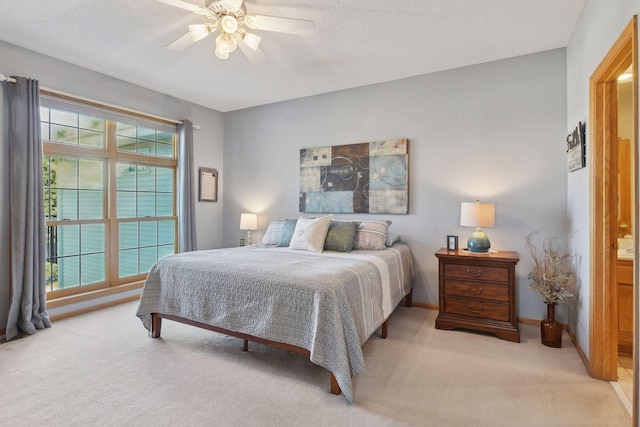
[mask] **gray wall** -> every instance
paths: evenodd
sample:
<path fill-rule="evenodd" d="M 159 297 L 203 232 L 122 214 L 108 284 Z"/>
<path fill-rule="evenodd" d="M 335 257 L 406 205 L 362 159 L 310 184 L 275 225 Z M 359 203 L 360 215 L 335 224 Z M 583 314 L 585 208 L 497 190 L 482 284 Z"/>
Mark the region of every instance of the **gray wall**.
<path fill-rule="evenodd" d="M 462 243 L 472 230 L 459 227 L 459 202 L 477 199 L 496 203 L 496 227 L 486 230 L 495 248 L 519 251 L 521 260 L 517 270 L 519 317 L 544 318 L 544 305 L 539 296 L 526 288 L 529 265 L 522 237 L 532 230 L 542 230 L 546 235 L 575 233 L 572 241 L 577 252 L 579 282 L 581 286 L 577 315 L 571 321 L 583 350 L 589 355 L 588 341 L 589 325 L 588 168 L 566 174 L 563 139 L 578 121 L 588 120 L 588 78 L 634 13 L 640 12 L 638 3 L 619 0 L 604 2 L 588 0 L 565 53 L 562 49 L 520 57 L 224 114 L 149 90 L 0 42 L 0 72 L 37 78 L 42 86 L 171 118 L 189 118 L 203 128 L 194 132 L 197 166 L 217 167 L 220 171 L 219 203 L 197 203 L 199 248 L 235 246 L 244 234 L 238 228 L 241 211 L 259 212 L 259 230 L 254 233 L 254 241 L 259 240 L 270 220 L 297 216 L 299 148 L 404 137 L 410 138 L 410 166 L 411 206 L 409 215 L 391 216 L 393 229 L 412 245 L 416 269 L 416 300 L 437 305 L 437 264 L 433 253 L 445 243 L 446 234 L 458 234 Z M 7 116 L 4 84 L 0 84 L 0 135 L 2 139 L 0 183 L 0 328 L 5 327 L 9 301 L 7 166 Z"/>
<path fill-rule="evenodd" d="M 402 138 L 410 139 L 410 215 L 370 217 L 392 219 L 392 227 L 412 248 L 416 270 L 414 297 L 418 302 L 438 304 L 438 276 L 435 252 L 444 245 L 446 234 L 458 234 L 463 245 L 473 230 L 459 226 L 460 202 L 478 199 L 496 204 L 496 227 L 486 230 L 494 248 L 519 252 L 521 260 L 518 266 L 518 316 L 539 319 L 546 317 L 546 308 L 539 295 L 528 289 L 526 276 L 530 268 L 523 237 L 535 229 L 549 235 L 564 234 L 566 229 L 566 74 L 564 48 L 510 59 L 227 113 L 224 117 L 226 183 L 224 213 L 224 246 L 236 246 L 244 233 L 238 229 L 241 212 L 250 211 L 259 213 L 259 230 L 254 233 L 254 242 L 260 238 L 271 220 L 298 217 L 299 153 L 300 148 Z"/>
<path fill-rule="evenodd" d="M 605 1 L 589 0 L 586 3 L 566 50 L 567 62 L 567 132 L 575 127 L 579 121 L 589 123 L 589 79 L 634 14 L 640 13 L 640 5 L 638 1 L 633 2 L 625 0 L 609 0 Z M 579 298 L 576 315 L 572 320 L 572 327 L 585 354 L 589 357 L 590 308 L 589 290 L 590 284 L 589 211 L 590 207 L 589 194 L 589 165 L 587 167 L 568 175 L 567 188 L 567 201 L 568 227 L 571 232 L 575 233 L 572 242 L 575 248 L 579 289 Z M 634 228 L 638 230 L 637 218 Z M 587 136 L 587 148 L 590 140 Z"/>
<path fill-rule="evenodd" d="M 223 117 L 222 113 L 134 85 L 76 66 L 8 44 L 0 42 L 0 72 L 10 75 L 16 75 L 38 79 L 41 87 L 48 88 L 160 116 L 179 120 L 186 118 L 201 126 L 201 130 L 194 130 L 194 151 L 196 166 L 216 167 L 220 172 L 219 203 L 196 202 L 196 212 L 199 249 L 222 247 L 222 222 L 225 173 L 223 169 Z M 0 155 L 1 168 L 0 177 L 0 329 L 6 328 L 10 295 L 9 272 L 9 218 L 8 181 L 8 131 L 7 103 L 5 93 L 6 83 L 0 83 L 0 133 L 2 148 Z M 53 315 L 84 308 L 89 305 L 105 303 L 113 299 L 120 299 L 122 294 L 49 311 Z M 197 179 L 197 171 L 193 179 Z"/>

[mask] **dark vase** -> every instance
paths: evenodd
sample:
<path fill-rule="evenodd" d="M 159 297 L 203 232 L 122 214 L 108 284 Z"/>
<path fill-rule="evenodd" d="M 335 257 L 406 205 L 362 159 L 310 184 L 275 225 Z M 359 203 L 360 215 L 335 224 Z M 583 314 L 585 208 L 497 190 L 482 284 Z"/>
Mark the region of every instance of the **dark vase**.
<path fill-rule="evenodd" d="M 562 327 L 560 323 L 555 320 L 555 304 L 547 304 L 548 312 L 548 319 L 541 321 L 541 336 L 542 344 L 547 346 L 556 348 L 560 348 L 562 343 Z"/>

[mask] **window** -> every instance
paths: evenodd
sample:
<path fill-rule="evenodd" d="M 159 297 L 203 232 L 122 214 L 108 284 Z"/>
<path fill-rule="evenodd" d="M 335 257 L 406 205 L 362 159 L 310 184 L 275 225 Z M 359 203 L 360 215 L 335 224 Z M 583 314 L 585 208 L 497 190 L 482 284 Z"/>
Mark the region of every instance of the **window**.
<path fill-rule="evenodd" d="M 173 126 L 106 110 L 72 101 L 42 96 L 41 123 L 44 151 L 44 190 L 47 233 L 47 257 L 46 262 L 47 290 L 50 297 L 64 296 L 142 281 L 158 259 L 176 252 L 177 230 L 175 178 L 177 165 L 176 152 L 177 135 Z"/>

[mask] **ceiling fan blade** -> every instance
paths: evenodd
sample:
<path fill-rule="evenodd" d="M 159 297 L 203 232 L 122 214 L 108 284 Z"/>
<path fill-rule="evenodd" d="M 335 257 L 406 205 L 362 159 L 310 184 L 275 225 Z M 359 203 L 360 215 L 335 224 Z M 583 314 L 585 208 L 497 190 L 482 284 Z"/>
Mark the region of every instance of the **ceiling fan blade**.
<path fill-rule="evenodd" d="M 240 9 L 242 5 L 243 1 L 244 0 L 220 0 L 221 5 L 227 9 L 228 10 L 236 11 Z"/>
<path fill-rule="evenodd" d="M 199 11 L 202 7 L 194 4 L 179 0 L 157 0 L 157 1 L 186 10 L 193 12 Z"/>
<path fill-rule="evenodd" d="M 248 59 L 254 66 L 259 65 L 265 62 L 267 58 L 262 50 L 257 46 L 255 50 L 247 45 L 241 37 L 236 33 L 236 38 L 238 46 Z"/>
<path fill-rule="evenodd" d="M 195 24 L 189 25 L 189 33 L 194 42 L 201 40 L 206 37 L 210 34 L 216 31 L 216 27 L 208 23 L 203 24 Z"/>
<path fill-rule="evenodd" d="M 188 32 L 165 47 L 168 49 L 175 51 L 180 51 L 190 46 L 195 43 L 190 33 Z"/>
<path fill-rule="evenodd" d="M 278 32 L 306 35 L 312 34 L 315 30 L 315 25 L 313 21 L 288 18 L 257 15 L 248 15 L 245 22 L 248 27 L 255 29 Z"/>

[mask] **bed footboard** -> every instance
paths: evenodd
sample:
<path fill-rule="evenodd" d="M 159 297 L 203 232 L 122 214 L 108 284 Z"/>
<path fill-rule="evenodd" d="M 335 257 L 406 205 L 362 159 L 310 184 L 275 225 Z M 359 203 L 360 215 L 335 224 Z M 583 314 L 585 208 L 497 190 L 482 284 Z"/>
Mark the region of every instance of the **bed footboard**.
<path fill-rule="evenodd" d="M 151 329 L 150 334 L 152 338 L 159 338 L 161 333 L 161 326 L 163 318 L 209 330 L 238 338 L 243 339 L 243 350 L 248 352 L 248 342 L 250 341 L 293 352 L 310 357 L 310 351 L 301 347 L 296 346 L 289 344 L 273 341 L 243 333 L 229 330 L 199 322 L 177 316 L 155 313 L 151 313 Z M 331 393 L 337 395 L 341 394 L 341 390 L 333 373 L 329 370 L 330 376 L 330 389 Z M 386 321 L 383 326 L 386 336 Z"/>

